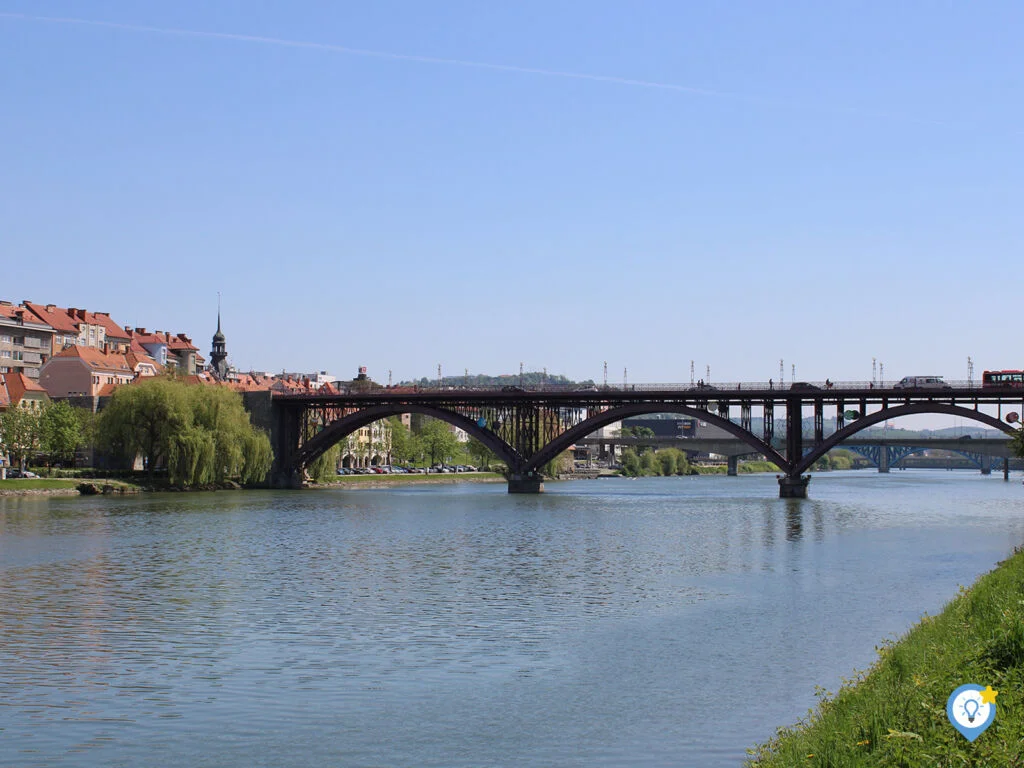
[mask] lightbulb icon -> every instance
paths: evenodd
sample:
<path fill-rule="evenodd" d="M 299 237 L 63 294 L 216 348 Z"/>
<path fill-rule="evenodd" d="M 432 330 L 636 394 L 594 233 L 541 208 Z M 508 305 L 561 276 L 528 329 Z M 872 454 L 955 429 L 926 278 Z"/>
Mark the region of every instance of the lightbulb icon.
<path fill-rule="evenodd" d="M 978 712 L 979 706 L 979 702 L 971 697 L 965 701 L 963 706 L 968 718 L 968 723 L 973 723 Z"/>

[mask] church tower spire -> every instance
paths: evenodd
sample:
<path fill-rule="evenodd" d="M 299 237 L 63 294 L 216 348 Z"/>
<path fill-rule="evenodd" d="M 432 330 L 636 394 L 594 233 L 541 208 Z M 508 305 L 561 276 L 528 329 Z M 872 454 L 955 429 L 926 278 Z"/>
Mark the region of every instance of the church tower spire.
<path fill-rule="evenodd" d="M 210 366 L 220 379 L 225 379 L 227 372 L 227 362 L 226 339 L 221 329 L 221 319 L 220 294 L 218 291 L 218 315 L 217 328 L 212 340 L 212 348 L 210 356 Z"/>

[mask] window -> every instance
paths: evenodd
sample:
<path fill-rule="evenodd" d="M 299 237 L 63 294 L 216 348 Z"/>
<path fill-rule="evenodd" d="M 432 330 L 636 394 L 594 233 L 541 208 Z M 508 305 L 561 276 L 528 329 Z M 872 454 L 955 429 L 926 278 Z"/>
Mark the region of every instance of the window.
<path fill-rule="evenodd" d="M 9 344 L 12 343 L 12 337 L 9 335 L 0 335 L 0 343 L 5 343 Z"/>
<path fill-rule="evenodd" d="M 12 354 L 10 350 L 3 350 L 1 351 L 0 352 L 0 358 L 9 359 L 11 358 Z"/>

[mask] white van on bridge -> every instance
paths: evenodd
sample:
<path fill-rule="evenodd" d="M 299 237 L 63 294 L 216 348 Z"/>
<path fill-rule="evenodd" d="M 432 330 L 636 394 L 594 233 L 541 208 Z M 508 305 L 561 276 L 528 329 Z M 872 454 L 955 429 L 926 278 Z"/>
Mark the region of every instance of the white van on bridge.
<path fill-rule="evenodd" d="M 895 389 L 952 389 L 952 386 L 944 381 L 941 376 L 909 376 L 903 378 L 892 387 Z"/>

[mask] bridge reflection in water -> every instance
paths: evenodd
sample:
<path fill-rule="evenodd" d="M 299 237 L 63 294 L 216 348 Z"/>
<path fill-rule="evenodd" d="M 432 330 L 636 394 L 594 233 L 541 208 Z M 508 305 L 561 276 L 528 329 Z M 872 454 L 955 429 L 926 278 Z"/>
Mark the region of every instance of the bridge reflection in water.
<path fill-rule="evenodd" d="M 780 467 L 779 496 L 805 498 L 810 477 L 806 473 L 818 459 L 872 425 L 909 415 L 942 414 L 968 419 L 1012 435 L 1015 429 L 1003 421 L 1004 412 L 1024 410 L 1024 390 L 1016 387 L 983 387 L 960 383 L 943 389 L 901 389 L 858 383 L 801 384 L 782 391 L 761 383 L 744 383 L 725 386 L 638 385 L 580 390 L 503 388 L 499 389 L 461 388 L 430 389 L 368 386 L 349 391 L 325 390 L 308 393 L 251 393 L 247 399 L 256 422 L 270 429 L 275 455 L 272 483 L 275 487 L 301 487 L 305 467 L 347 435 L 379 419 L 402 413 L 422 413 L 459 427 L 488 447 L 508 468 L 508 488 L 510 493 L 535 493 L 543 491 L 543 467 L 561 453 L 600 428 L 629 417 L 657 413 L 674 413 L 697 418 L 721 429 Z M 805 415 L 813 416 L 813 429 L 805 436 L 802 429 Z M 776 432 L 776 413 L 784 426 Z M 826 414 L 832 430 L 825 432 Z M 761 429 L 752 429 L 756 418 Z"/>

